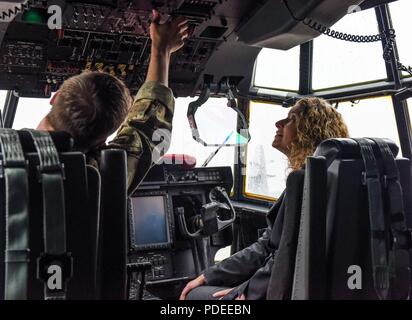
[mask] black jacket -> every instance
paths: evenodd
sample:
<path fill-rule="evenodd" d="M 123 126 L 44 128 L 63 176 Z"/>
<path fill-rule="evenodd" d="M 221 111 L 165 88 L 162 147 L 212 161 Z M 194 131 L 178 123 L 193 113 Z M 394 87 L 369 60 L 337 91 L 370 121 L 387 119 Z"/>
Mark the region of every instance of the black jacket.
<path fill-rule="evenodd" d="M 277 249 L 278 249 L 282 233 L 285 208 L 285 199 L 284 192 L 270 210 L 267 216 L 268 227 L 262 236 L 252 245 L 240 251 L 218 264 L 207 269 L 203 273 L 206 279 L 208 285 L 216 286 L 237 287 L 229 294 L 232 298 L 244 292 L 248 300 L 265 299 L 268 285 Z"/>

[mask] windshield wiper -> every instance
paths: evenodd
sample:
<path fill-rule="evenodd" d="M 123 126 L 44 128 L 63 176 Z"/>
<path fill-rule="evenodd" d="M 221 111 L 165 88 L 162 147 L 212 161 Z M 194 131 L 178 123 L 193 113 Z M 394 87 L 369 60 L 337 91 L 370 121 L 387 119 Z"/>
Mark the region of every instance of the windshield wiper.
<path fill-rule="evenodd" d="M 201 167 L 206 167 L 210 162 L 217 154 L 223 146 L 225 146 L 226 143 L 230 138 L 233 135 L 234 131 L 231 131 L 229 135 L 228 135 L 220 146 L 214 151 L 210 154 L 202 165 Z"/>

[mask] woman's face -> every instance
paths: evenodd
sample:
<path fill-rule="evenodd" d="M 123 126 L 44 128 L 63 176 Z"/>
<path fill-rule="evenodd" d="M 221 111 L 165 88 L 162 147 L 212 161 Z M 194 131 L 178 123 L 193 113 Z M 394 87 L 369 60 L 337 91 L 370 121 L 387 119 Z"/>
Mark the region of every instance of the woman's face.
<path fill-rule="evenodd" d="M 297 113 L 299 106 L 294 106 L 290 111 L 286 119 L 279 120 L 276 124 L 277 129 L 275 137 L 272 146 L 281 152 L 288 156 L 291 144 L 295 140 L 297 136 L 297 126 L 296 128 Z"/>

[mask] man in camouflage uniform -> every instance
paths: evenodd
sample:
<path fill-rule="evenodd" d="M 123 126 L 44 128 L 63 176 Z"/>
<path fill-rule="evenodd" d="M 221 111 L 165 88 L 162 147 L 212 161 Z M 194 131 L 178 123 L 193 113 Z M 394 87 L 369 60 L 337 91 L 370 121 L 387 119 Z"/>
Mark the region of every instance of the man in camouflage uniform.
<path fill-rule="evenodd" d="M 127 152 L 128 181 L 127 185 L 129 195 L 135 190 L 152 165 L 152 154 L 156 144 L 152 139 L 156 129 L 171 130 L 174 107 L 174 100 L 172 92 L 168 87 L 168 72 L 171 54 L 181 48 L 184 43 L 184 39 L 188 37 L 188 29 L 187 20 L 183 17 L 179 17 L 168 23 L 160 24 L 160 16 L 157 11 L 153 11 L 152 23 L 150 27 L 151 47 L 151 56 L 146 81 L 140 89 L 133 102 L 129 92 L 124 83 L 112 76 L 104 73 L 94 72 L 84 73 L 66 80 L 51 100 L 52 107 L 50 113 L 39 123 L 38 130 L 63 131 L 70 133 L 74 140 L 75 149 L 87 154 L 88 162 L 93 165 L 98 166 L 97 150 L 104 148 L 121 148 Z M 114 140 L 104 147 L 106 139 L 118 128 L 122 124 Z"/>

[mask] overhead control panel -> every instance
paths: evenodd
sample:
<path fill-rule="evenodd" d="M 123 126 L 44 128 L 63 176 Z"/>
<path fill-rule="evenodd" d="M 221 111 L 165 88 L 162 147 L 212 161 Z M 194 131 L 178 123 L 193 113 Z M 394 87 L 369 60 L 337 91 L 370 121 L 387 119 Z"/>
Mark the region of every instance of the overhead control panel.
<path fill-rule="evenodd" d="M 162 15 L 162 22 L 168 21 L 178 15 L 186 15 L 190 26 L 190 36 L 184 48 L 172 56 L 170 79 L 171 86 L 177 96 L 186 96 L 195 94 L 207 62 L 223 42 L 233 39 L 235 30 L 243 17 L 257 6 L 256 1 L 248 0 L 241 1 L 225 0 L 159 0 L 155 1 L 143 0 L 128 1 L 124 0 L 52 1 L 40 1 L 36 0 L 24 5 L 25 1 L 15 1 L 15 9 L 11 10 L 9 6 L 5 9 L 10 17 L 15 16 L 5 28 L 0 28 L 0 89 L 16 90 L 20 96 L 46 97 L 58 89 L 64 80 L 86 70 L 107 72 L 125 81 L 132 93 L 136 93 L 145 78 L 150 55 L 150 41 L 149 32 L 151 12 L 155 7 Z M 52 5 L 58 5 L 62 10 L 62 30 L 50 30 L 47 24 L 52 15 L 47 9 Z"/>

